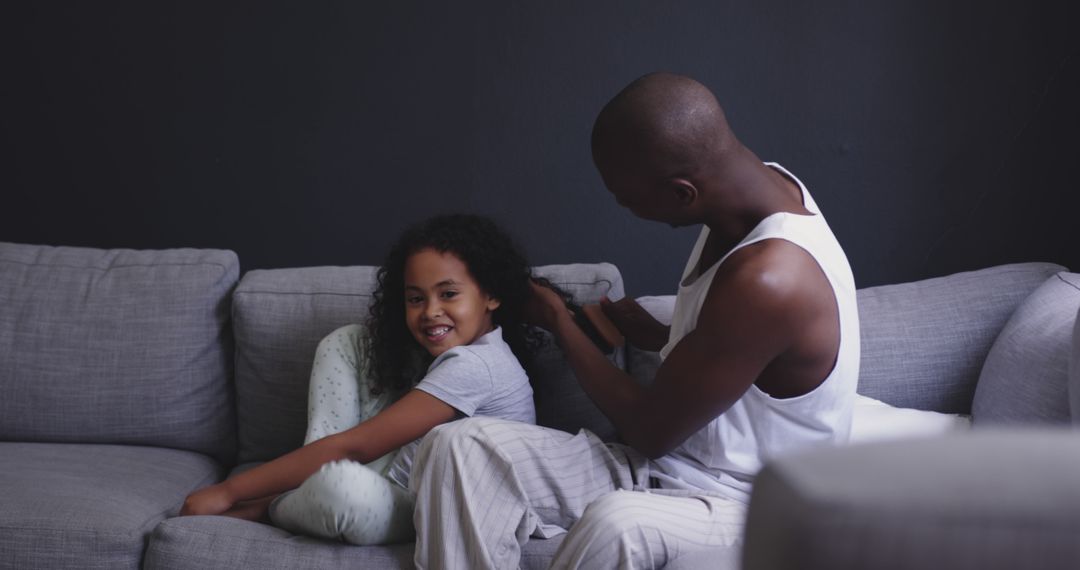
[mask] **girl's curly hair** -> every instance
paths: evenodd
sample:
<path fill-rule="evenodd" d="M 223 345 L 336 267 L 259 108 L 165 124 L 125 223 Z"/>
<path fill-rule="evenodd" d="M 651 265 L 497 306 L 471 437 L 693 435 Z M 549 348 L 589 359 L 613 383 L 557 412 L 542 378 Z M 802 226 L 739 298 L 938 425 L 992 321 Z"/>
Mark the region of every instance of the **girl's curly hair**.
<path fill-rule="evenodd" d="M 470 274 L 484 292 L 501 302 L 492 315 L 493 325 L 502 327 L 503 338 L 521 363 L 527 364 L 536 348 L 543 343 L 543 334 L 523 323 L 523 309 L 530 296 L 531 271 L 525 257 L 507 234 L 489 219 L 481 216 L 457 214 L 434 217 L 405 231 L 389 252 L 377 275 L 377 285 L 369 311 L 365 350 L 368 356 L 376 390 L 398 392 L 411 388 L 426 367 L 419 367 L 418 363 L 430 358 L 409 332 L 405 320 L 404 275 L 406 261 L 413 253 L 430 248 L 442 253 L 452 253 L 464 262 Z M 554 289 L 565 299 L 569 299 L 567 293 Z"/>

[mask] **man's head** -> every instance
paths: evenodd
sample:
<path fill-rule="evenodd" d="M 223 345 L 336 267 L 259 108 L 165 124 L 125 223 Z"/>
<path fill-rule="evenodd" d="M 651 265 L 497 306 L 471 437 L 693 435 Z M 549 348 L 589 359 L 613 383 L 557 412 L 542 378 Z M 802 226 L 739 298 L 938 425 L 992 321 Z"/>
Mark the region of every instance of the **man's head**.
<path fill-rule="evenodd" d="M 592 134 L 592 157 L 605 184 L 620 204 L 628 208 L 637 216 L 677 226 L 698 223 L 701 192 L 709 186 L 727 153 L 738 144 L 728 125 L 722 109 L 713 94 L 703 85 L 688 77 L 666 73 L 653 73 L 635 80 L 608 102 L 597 117 Z"/>

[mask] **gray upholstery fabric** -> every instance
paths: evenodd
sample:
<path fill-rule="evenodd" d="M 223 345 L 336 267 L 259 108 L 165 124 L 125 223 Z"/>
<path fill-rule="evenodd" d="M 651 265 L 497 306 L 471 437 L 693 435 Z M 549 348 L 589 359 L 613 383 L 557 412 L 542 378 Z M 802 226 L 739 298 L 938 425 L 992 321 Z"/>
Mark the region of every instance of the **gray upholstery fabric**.
<path fill-rule="evenodd" d="M 269 525 L 218 516 L 198 516 L 168 519 L 155 529 L 148 546 L 144 566 L 145 570 L 231 570 L 241 568 L 295 570 L 333 568 L 370 568 L 403 569 L 412 568 L 412 544 L 360 547 L 296 535 Z"/>
<path fill-rule="evenodd" d="M 239 420 L 240 462 L 267 460 L 281 455 L 301 445 L 306 424 L 307 388 L 314 351 L 320 339 L 333 330 L 345 324 L 365 321 L 378 268 L 366 267 L 322 267 L 248 271 L 234 293 L 233 319 L 236 342 L 236 379 Z M 551 343 L 528 370 L 537 394 L 538 420 L 566 428 L 588 427 L 612 433 L 587 397 L 581 391 L 555 345 Z M 602 294 L 618 299 L 624 294 L 621 276 L 612 264 L 576 264 L 536 267 L 535 274 L 548 278 L 583 302 L 597 301 Z"/>
<path fill-rule="evenodd" d="M 1080 568 L 1080 462 L 1080 437 L 1073 430 L 986 431 L 929 440 L 913 440 L 831 449 L 773 461 L 757 477 L 749 510 L 743 562 L 746 570 L 800 569 L 809 570 L 838 570 L 876 568 L 896 570 L 946 568 L 953 570 L 1003 570 Z"/>
<path fill-rule="evenodd" d="M 1068 423 L 1070 419 L 1068 384 L 1068 365 L 1073 346 L 1073 332 L 1080 307 L 1080 274 L 1062 272 L 1050 278 L 1026 299 L 1011 317 L 994 343 L 985 361 L 973 401 L 973 422 L 976 427 L 1006 424 Z"/>
<path fill-rule="evenodd" d="M 107 250 L 0 243 L 0 439 L 13 441 L 112 443 L 151 445 L 199 451 L 230 461 L 235 448 L 235 423 L 230 385 L 231 341 L 228 325 L 230 294 L 238 276 L 238 260 L 232 251 L 182 249 L 155 251 Z"/>
<path fill-rule="evenodd" d="M 896 406 L 968 414 L 983 361 L 1000 330 L 1021 301 L 1048 278 L 1065 268 L 1050 263 L 1025 263 L 1000 266 L 915 282 L 862 289 L 857 292 L 860 313 L 861 353 L 859 392 Z M 641 383 L 650 383 L 661 363 L 658 353 L 627 347 L 627 365 L 631 375 Z M 669 322 L 675 299 L 667 297 L 644 297 L 638 301 L 662 322 Z"/>
<path fill-rule="evenodd" d="M 628 343 L 626 347 L 626 357 L 627 371 L 640 385 L 650 385 L 663 362 L 658 351 L 650 351 L 638 348 Z M 650 296 L 640 297 L 635 300 L 650 314 L 662 324 L 667 325 L 671 324 L 676 298 L 674 294 L 667 296 Z"/>
<path fill-rule="evenodd" d="M 370 568 L 403 569 L 413 568 L 413 544 L 360 547 L 295 535 L 268 525 L 223 517 L 184 517 L 166 520 L 155 529 L 148 545 L 144 566 L 145 570 L 229 570 L 244 568 L 295 570 L 333 568 Z M 562 537 L 549 540 L 532 540 L 524 548 L 522 554 L 522 568 L 526 570 L 546 569 Z"/>
<path fill-rule="evenodd" d="M 89 444 L 11 443 L 0 443 L 0 568 L 98 568 L 102 569 L 139 568 L 146 539 L 154 527 L 168 515 L 175 515 L 187 493 L 218 479 L 218 467 L 209 457 L 195 452 L 144 447 Z"/>
<path fill-rule="evenodd" d="M 534 276 L 546 278 L 572 295 L 577 302 L 582 304 L 599 302 L 601 297 L 606 296 L 613 300 L 620 299 L 625 296 L 623 281 L 617 267 L 609 263 L 586 263 L 582 264 L 549 265 L 533 267 Z"/>
<path fill-rule="evenodd" d="M 526 368 L 534 390 L 538 424 L 574 433 L 582 429 L 588 429 L 605 441 L 610 441 L 616 438 L 616 430 L 581 388 L 569 364 L 555 342 L 551 339 Z M 551 265 L 535 268 L 535 274 L 548 279 L 574 296 L 575 301 L 581 304 L 598 302 L 605 295 L 614 300 L 621 299 L 625 294 L 621 275 L 615 266 L 607 263 L 592 264 Z M 619 348 L 611 356 L 612 362 L 621 369 L 626 367 L 624 349 Z"/>
<path fill-rule="evenodd" d="M 1017 306 L 1035 289 L 1063 267 L 1047 263 L 1024 263 L 1000 266 L 909 283 L 868 288 L 858 291 L 862 347 L 859 393 L 895 406 L 954 413 L 969 413 L 980 370 L 993 342 Z"/>
<path fill-rule="evenodd" d="M 365 320 L 377 269 L 373 267 L 313 267 L 249 271 L 245 273 L 233 296 L 233 323 L 236 342 L 236 382 L 239 429 L 239 462 L 266 460 L 279 456 L 301 445 L 306 425 L 308 381 L 316 346 L 324 336 L 340 326 Z"/>
<path fill-rule="evenodd" d="M 1080 312 L 1078 312 L 1072 339 L 1072 346 L 1069 365 L 1069 374 L 1068 389 L 1070 402 L 1072 422 L 1075 426 L 1080 426 Z"/>
<path fill-rule="evenodd" d="M 526 369 L 534 390 L 534 401 L 536 405 L 537 424 L 576 434 L 580 429 L 588 429 L 605 441 L 614 441 L 617 435 L 614 427 L 582 389 L 571 367 L 551 335 L 545 333 L 546 344 L 534 357 Z M 608 357 L 617 366 L 624 369 L 625 353 L 621 347 Z"/>
<path fill-rule="evenodd" d="M 650 385 L 654 379 L 662 363 L 659 352 L 649 351 L 627 344 L 625 351 L 626 364 L 628 373 L 640 384 L 644 386 Z"/>

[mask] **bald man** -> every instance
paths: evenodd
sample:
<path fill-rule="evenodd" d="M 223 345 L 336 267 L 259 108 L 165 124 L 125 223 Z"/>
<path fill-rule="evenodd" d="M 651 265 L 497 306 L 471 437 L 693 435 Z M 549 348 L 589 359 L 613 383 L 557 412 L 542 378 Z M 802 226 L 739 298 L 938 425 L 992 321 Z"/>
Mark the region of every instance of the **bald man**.
<path fill-rule="evenodd" d="M 605 444 L 586 430 L 576 434 L 486 419 L 470 419 L 437 428 L 422 443 L 410 485 L 418 493 L 416 562 L 419 568 L 518 568 L 521 546 L 531 537 L 550 537 L 570 530 L 555 555 L 553 568 L 653 568 L 687 553 L 710 549 L 710 567 L 735 567 L 753 478 L 765 460 L 781 455 L 848 440 L 859 365 L 859 335 L 854 280 L 846 257 L 803 183 L 777 164 L 765 164 L 735 138 L 713 93 L 693 79 L 670 74 L 652 74 L 636 80 L 608 102 L 595 121 L 592 139 L 593 158 L 605 185 L 617 201 L 638 217 L 677 226 L 703 225 L 679 285 L 672 326 L 664 327 L 630 299 L 606 304 L 604 309 L 633 345 L 660 351 L 663 362 L 652 384 L 642 387 L 606 359 L 576 325 L 559 298 L 543 287 L 534 287 L 533 320 L 554 333 L 584 389 L 618 430 L 624 444 Z"/>

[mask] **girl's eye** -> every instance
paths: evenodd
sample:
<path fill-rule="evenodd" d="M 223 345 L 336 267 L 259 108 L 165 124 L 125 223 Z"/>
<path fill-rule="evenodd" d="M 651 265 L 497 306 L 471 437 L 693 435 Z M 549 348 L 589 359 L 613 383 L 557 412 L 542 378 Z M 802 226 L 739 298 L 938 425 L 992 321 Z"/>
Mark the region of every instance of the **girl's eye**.
<path fill-rule="evenodd" d="M 459 293 L 456 291 L 445 291 L 442 293 L 442 297 L 447 299 L 455 297 Z"/>
<path fill-rule="evenodd" d="M 422 298 L 418 296 L 409 296 L 411 297 L 406 297 L 406 303 L 415 305 L 421 302 Z"/>

